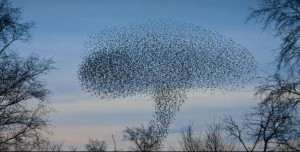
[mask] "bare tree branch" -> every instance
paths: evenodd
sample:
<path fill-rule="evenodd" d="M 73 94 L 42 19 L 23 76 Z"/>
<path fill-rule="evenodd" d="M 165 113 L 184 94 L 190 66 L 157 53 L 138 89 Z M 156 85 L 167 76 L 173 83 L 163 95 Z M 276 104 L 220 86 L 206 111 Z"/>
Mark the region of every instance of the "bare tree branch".
<path fill-rule="evenodd" d="M 39 141 L 43 139 L 43 133 L 49 133 L 47 129 L 49 122 L 47 115 L 53 111 L 48 105 L 46 100 L 50 92 L 45 87 L 45 83 L 39 79 L 41 76 L 46 74 L 53 69 L 53 61 L 50 59 L 41 59 L 36 55 L 33 54 L 26 58 L 20 57 L 17 53 L 10 49 L 10 47 L 14 42 L 19 41 L 25 42 L 29 40 L 31 34 L 29 33 L 34 23 L 20 23 L 20 17 L 21 13 L 19 8 L 13 8 L 8 0 L 2 0 L 0 3 L 0 150 L 19 150 L 30 151 L 38 148 Z"/>

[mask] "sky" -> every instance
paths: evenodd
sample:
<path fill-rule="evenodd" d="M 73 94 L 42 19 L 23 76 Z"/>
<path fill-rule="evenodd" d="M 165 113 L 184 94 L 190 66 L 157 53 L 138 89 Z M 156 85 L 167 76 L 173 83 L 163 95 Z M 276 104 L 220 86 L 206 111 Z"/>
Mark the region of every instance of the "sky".
<path fill-rule="evenodd" d="M 279 40 L 270 33 L 261 31 L 262 24 L 252 21 L 246 22 L 250 8 L 256 6 L 256 1 L 250 0 L 168 0 L 153 0 L 149 1 L 143 0 L 129 0 L 125 1 L 119 0 L 27 0 L 12 0 L 13 7 L 22 7 L 22 20 L 36 22 L 35 26 L 32 30 L 33 37 L 29 43 L 18 43 L 13 46 L 21 54 L 25 56 L 31 53 L 35 53 L 45 58 L 53 58 L 56 68 L 43 78 L 47 83 L 47 88 L 52 92 L 48 100 L 50 105 L 57 111 L 49 116 L 53 126 L 49 129 L 54 133 L 49 138 L 56 142 L 64 142 L 66 148 L 70 145 L 77 146 L 80 151 L 87 142 L 89 137 L 107 141 L 109 150 L 112 150 L 113 146 L 111 135 L 113 134 L 116 140 L 118 149 L 127 149 L 128 143 L 124 142 L 122 131 L 127 127 L 137 126 L 148 123 L 154 111 L 153 102 L 149 97 L 137 96 L 107 101 L 102 100 L 82 90 L 76 72 L 83 56 L 84 42 L 89 40 L 89 35 L 95 34 L 104 29 L 114 26 L 125 26 L 132 23 L 142 23 L 158 19 L 165 19 L 190 23 L 214 31 L 231 38 L 237 43 L 247 48 L 254 56 L 258 64 L 257 72 L 259 77 L 272 72 L 274 55 L 273 50 L 279 46 Z M 176 115 L 176 120 L 171 124 L 169 136 L 165 143 L 166 147 L 178 141 L 180 129 L 192 122 L 197 131 L 205 131 L 205 125 L 215 119 L 219 120 L 225 115 L 231 115 L 237 119 L 255 104 L 253 94 L 258 83 L 257 80 L 241 89 L 226 93 L 217 91 L 212 92 L 188 94 L 187 101 L 180 107 L 180 111 Z"/>

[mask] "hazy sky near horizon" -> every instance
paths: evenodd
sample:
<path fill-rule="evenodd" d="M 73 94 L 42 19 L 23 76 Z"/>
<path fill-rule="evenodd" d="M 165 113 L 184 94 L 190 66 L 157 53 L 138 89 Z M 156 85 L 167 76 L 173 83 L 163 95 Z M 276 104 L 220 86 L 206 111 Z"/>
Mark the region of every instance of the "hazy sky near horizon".
<path fill-rule="evenodd" d="M 246 22 L 251 7 L 255 7 L 257 1 L 249 0 L 169 0 L 164 1 L 160 0 L 129 0 L 125 1 L 119 0 L 42 0 L 12 0 L 13 7 L 22 7 L 22 20 L 35 22 L 36 26 L 32 29 L 33 37 L 29 43 L 19 43 L 14 46 L 21 54 L 26 55 L 32 52 L 46 58 L 53 58 L 56 69 L 43 78 L 47 81 L 48 88 L 53 92 L 49 98 L 49 103 L 58 111 L 50 116 L 54 127 L 50 129 L 55 133 L 50 138 L 58 142 L 63 141 L 67 145 L 73 145 L 83 149 L 82 145 L 88 141 L 88 137 L 103 139 L 108 141 L 109 149 L 113 148 L 111 135 L 114 134 L 119 148 L 126 149 L 126 144 L 122 140 L 122 131 L 127 126 L 136 126 L 151 120 L 154 109 L 153 104 L 149 97 L 131 97 L 114 101 L 103 101 L 83 91 L 80 86 L 76 73 L 83 54 L 83 44 L 92 35 L 106 28 L 125 25 L 132 23 L 141 23 L 157 19 L 165 19 L 191 23 L 222 34 L 233 39 L 237 43 L 242 45 L 252 52 L 258 64 L 258 74 L 263 75 L 271 72 L 274 55 L 272 51 L 279 46 L 279 40 L 274 38 L 273 34 L 261 31 L 262 25 L 252 21 Z M 216 92 L 212 94 L 208 93 L 190 94 L 178 113 L 174 122 L 171 126 L 167 145 L 177 140 L 178 132 L 181 128 L 193 121 L 196 129 L 203 130 L 206 122 L 210 122 L 214 118 L 218 119 L 225 114 L 233 115 L 238 118 L 242 113 L 247 111 L 253 103 L 253 95 L 255 82 L 237 91 L 226 93 Z"/>

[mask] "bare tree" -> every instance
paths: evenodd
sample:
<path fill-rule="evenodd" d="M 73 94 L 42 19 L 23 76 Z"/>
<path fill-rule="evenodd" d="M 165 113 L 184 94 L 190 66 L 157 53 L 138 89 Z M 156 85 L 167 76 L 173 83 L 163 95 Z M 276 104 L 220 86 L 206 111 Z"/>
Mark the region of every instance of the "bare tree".
<path fill-rule="evenodd" d="M 30 37 L 31 36 L 30 31 L 34 24 L 33 22 L 20 23 L 20 20 L 21 12 L 20 8 L 13 8 L 8 0 L 1 0 L 0 5 L 0 54 L 9 48 L 9 47 L 13 42 L 17 41 L 21 41 L 26 42 Z"/>
<path fill-rule="evenodd" d="M 207 151 L 216 151 L 214 152 L 221 151 L 233 151 L 233 150 L 235 147 L 233 143 L 231 143 L 227 136 L 225 134 L 225 130 L 223 130 L 223 127 L 221 122 L 217 122 L 215 121 L 212 123 L 207 125 L 207 130 L 203 138 L 203 142 L 204 150 Z"/>
<path fill-rule="evenodd" d="M 179 144 L 181 148 L 180 150 L 185 151 L 233 151 L 233 150 L 235 146 L 226 138 L 225 131 L 222 126 L 221 122 L 215 122 L 215 121 L 211 124 L 207 124 L 207 130 L 204 135 L 198 134 L 200 135 L 196 135 L 193 129 L 193 125 L 189 125 L 185 128 L 181 130 L 181 139 L 179 140 Z"/>
<path fill-rule="evenodd" d="M 278 115 L 282 114 L 285 119 L 291 123 L 287 123 L 289 124 L 284 123 L 286 126 L 287 132 L 283 133 L 281 137 L 277 138 L 278 147 L 284 150 L 300 150 L 300 124 L 295 122 L 299 122 L 300 116 L 298 115 L 300 98 L 300 82 L 298 78 L 294 76 L 289 75 L 286 77 L 278 73 L 273 75 L 266 78 L 265 83 L 258 87 L 256 94 L 258 96 L 262 99 L 262 105 L 269 105 L 269 107 L 279 109 L 273 112 L 278 112 L 278 114 L 274 114 L 270 113 L 270 115 Z M 278 124 L 281 120 L 281 117 L 277 122 Z M 288 130 L 292 129 L 292 131 Z"/>
<path fill-rule="evenodd" d="M 256 95 L 263 101 L 253 110 L 257 112 L 250 113 L 250 116 L 255 116 L 257 122 L 250 124 L 249 122 L 244 124 L 252 127 L 259 129 L 256 133 L 256 139 L 254 143 L 264 142 L 264 149 L 270 149 L 271 145 L 275 145 L 282 150 L 299 150 L 299 134 L 299 116 L 297 112 L 299 107 L 300 97 L 300 49 L 299 45 L 300 31 L 300 1 L 296 0 L 283 0 L 279 1 L 273 0 L 261 0 L 259 4 L 258 8 L 252 9 L 249 19 L 255 19 L 259 22 L 262 22 L 264 26 L 263 29 L 272 31 L 276 36 L 281 38 L 281 43 L 280 47 L 277 51 L 277 56 L 275 60 L 277 64 L 277 71 L 272 75 L 266 78 L 265 83 L 259 86 L 257 89 Z M 232 119 L 228 119 L 231 123 L 232 129 L 235 128 L 235 136 L 241 139 L 241 132 L 248 129 L 238 128 Z M 254 133 L 250 136 L 254 137 Z M 264 114 L 258 111 L 264 112 Z M 272 118 L 278 118 L 276 120 Z"/>
<path fill-rule="evenodd" d="M 276 36 L 279 36 L 282 40 L 281 47 L 277 57 L 278 67 L 290 65 L 293 67 L 299 64 L 300 53 L 299 52 L 300 25 L 300 1 L 296 0 L 280 0 L 282 1 L 274 0 L 263 0 L 259 2 L 259 7 L 255 9 L 252 9 L 249 19 L 256 19 L 256 21 L 264 23 L 264 29 L 270 29 L 274 32 Z"/>
<path fill-rule="evenodd" d="M 157 151 L 161 150 L 162 146 L 161 142 L 162 142 L 161 134 L 157 131 L 157 127 L 154 127 L 156 126 L 149 124 L 146 129 L 142 124 L 141 127 L 135 127 L 129 128 L 127 127 L 124 131 L 125 135 L 124 136 L 124 140 L 130 141 L 134 146 L 130 148 L 135 151 Z"/>
<path fill-rule="evenodd" d="M 290 150 L 300 150 L 290 144 L 299 141 L 299 125 L 300 127 L 299 121 L 296 117 L 296 109 L 290 105 L 290 103 L 283 101 L 272 101 L 268 102 L 262 102 L 258 104 L 258 106 L 254 107 L 252 111 L 244 115 L 242 124 L 238 125 L 230 116 L 225 118 L 226 128 L 229 135 L 234 137 L 239 140 L 241 144 L 246 151 L 255 151 L 259 150 L 263 151 L 276 150 L 284 150 L 283 147 L 287 148 Z"/>
<path fill-rule="evenodd" d="M 282 42 L 277 55 L 276 61 L 278 66 L 277 70 L 275 74 L 267 78 L 266 83 L 258 87 L 257 95 L 263 95 L 263 101 L 269 101 L 275 99 L 281 98 L 281 100 L 285 100 L 291 102 L 295 105 L 300 102 L 300 49 L 299 45 L 300 31 L 300 1 L 294 0 L 284 0 L 280 1 L 274 0 L 264 0 L 259 2 L 259 7 L 255 9 L 252 9 L 249 19 L 255 19 L 260 22 L 264 23 L 264 29 L 271 29 L 278 36 L 282 39 Z"/>
<path fill-rule="evenodd" d="M 63 150 L 64 142 L 57 142 L 59 143 L 51 141 L 49 138 L 44 138 L 40 140 L 37 144 L 36 148 L 33 149 L 33 151 L 40 151 L 44 152 L 42 151 L 53 152 L 60 152 L 65 151 L 67 150 Z M 72 151 L 73 152 L 77 151 L 77 147 L 72 145 L 70 145 L 69 144 L 67 152 L 68 151 Z"/>
<path fill-rule="evenodd" d="M 203 146 L 203 142 L 200 135 L 199 136 L 195 135 L 192 124 L 187 126 L 187 127 L 182 129 L 181 132 L 181 139 L 179 140 L 179 144 L 181 148 L 180 150 L 185 151 L 202 151 L 204 150 Z"/>
<path fill-rule="evenodd" d="M 53 110 L 48 107 L 46 100 L 49 92 L 45 87 L 45 83 L 39 78 L 54 68 L 52 66 L 53 61 L 48 59 L 41 59 L 36 55 L 31 55 L 25 59 L 21 57 L 10 48 L 13 42 L 20 41 L 27 42 L 31 36 L 29 30 L 33 25 L 33 23 L 20 23 L 20 8 L 13 8 L 7 0 L 2 0 L 0 3 L 0 150 L 30 150 L 35 149 L 42 137 L 42 133 L 46 131 L 47 133 L 47 128 L 49 121 L 46 115 Z"/>
<path fill-rule="evenodd" d="M 57 143 L 51 141 L 47 138 L 43 138 L 45 139 L 40 140 L 38 144 L 37 148 L 33 149 L 39 151 L 44 151 L 57 152 L 64 151 L 62 150 L 63 144 L 63 142 Z"/>
<path fill-rule="evenodd" d="M 93 139 L 89 138 L 89 142 L 85 145 L 86 150 L 88 151 L 97 152 L 102 152 L 106 151 L 107 147 L 107 145 L 105 141 L 101 141 L 97 139 Z"/>

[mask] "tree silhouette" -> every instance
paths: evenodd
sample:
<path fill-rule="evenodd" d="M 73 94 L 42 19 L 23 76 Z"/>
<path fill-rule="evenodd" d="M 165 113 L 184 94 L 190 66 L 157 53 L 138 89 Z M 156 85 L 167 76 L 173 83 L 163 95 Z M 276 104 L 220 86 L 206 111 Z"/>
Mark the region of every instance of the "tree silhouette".
<path fill-rule="evenodd" d="M 263 85 L 259 86 L 257 94 L 263 96 L 265 101 L 275 100 L 279 98 L 288 102 L 291 102 L 291 106 L 297 105 L 300 101 L 300 76 L 299 78 L 300 70 L 300 50 L 299 46 L 300 30 L 299 20 L 300 14 L 300 2 L 295 0 L 285 0 L 281 1 L 271 0 L 270 1 L 264 0 L 259 3 L 259 7 L 256 9 L 252 9 L 249 19 L 255 19 L 260 22 L 264 23 L 264 29 L 269 29 L 275 32 L 275 36 L 281 37 L 282 42 L 278 50 L 277 55 L 275 62 L 277 62 L 277 70 L 274 75 L 268 77 Z"/>
<path fill-rule="evenodd" d="M 102 152 L 106 151 L 107 147 L 107 145 L 105 141 L 101 141 L 97 139 L 93 139 L 89 138 L 89 142 L 85 145 L 86 150 L 90 152 Z"/>
<path fill-rule="evenodd" d="M 79 67 L 78 76 L 82 86 L 87 91 L 93 93 L 102 99 L 113 99 L 136 95 L 151 95 L 155 103 L 155 120 L 150 122 L 164 138 L 167 133 L 168 128 L 180 106 L 184 102 L 187 92 L 195 92 L 209 89 L 213 90 L 218 89 L 231 90 L 250 81 L 255 73 L 256 63 L 252 55 L 247 49 L 216 32 L 213 32 L 194 25 L 169 21 L 153 21 L 145 24 L 133 24 L 128 26 L 113 28 L 101 31 L 98 35 L 92 36 L 90 41 L 85 44 L 86 51 L 82 62 Z"/>
<path fill-rule="evenodd" d="M 2 0 L 0 3 L 0 150 L 31 150 L 39 146 L 38 145 L 39 141 L 43 139 L 42 133 L 48 130 L 47 129 L 48 123 L 47 114 L 52 111 L 48 106 L 46 100 L 49 92 L 45 87 L 45 83 L 40 80 L 40 77 L 45 74 L 53 68 L 52 65 L 53 61 L 48 59 L 41 59 L 36 55 L 33 54 L 26 58 L 21 57 L 9 47 L 15 42 L 18 41 L 26 42 L 30 37 L 30 29 L 33 25 L 33 23 L 20 23 L 20 16 L 21 13 L 19 8 L 13 8 L 8 0 Z"/>
<path fill-rule="evenodd" d="M 285 150 L 281 147 L 290 148 L 287 150 L 295 150 L 299 151 L 300 150 L 294 147 L 290 143 L 299 141 L 300 134 L 299 125 L 300 127 L 299 120 L 296 116 L 296 109 L 289 104 L 291 103 L 278 101 L 263 102 L 259 103 L 253 110 L 242 117 L 243 122 L 239 126 L 230 116 L 225 118 L 226 128 L 227 132 L 232 136 L 239 140 L 246 151 L 264 151 Z"/>
<path fill-rule="evenodd" d="M 146 129 L 142 124 L 141 127 L 133 127 L 131 128 L 127 127 L 123 132 L 125 133 L 124 138 L 124 139 L 133 143 L 134 147 L 131 147 L 131 150 L 136 151 L 158 151 L 162 149 L 161 140 L 163 140 L 163 138 L 161 138 L 161 133 L 160 135 L 157 131 L 157 129 L 153 124 L 149 124 Z"/>
<path fill-rule="evenodd" d="M 47 138 L 43 138 L 45 139 L 40 140 L 38 144 L 37 143 L 37 148 L 36 148 L 33 150 L 40 151 L 56 152 L 60 152 L 63 151 L 62 148 L 64 144 L 62 143 L 64 142 L 56 143 L 51 141 Z M 72 149 L 69 150 L 72 151 Z"/>
<path fill-rule="evenodd" d="M 257 88 L 256 96 L 259 96 L 262 101 L 253 111 L 265 111 L 265 114 L 259 113 L 255 114 L 256 118 L 261 120 L 261 122 L 251 123 L 251 121 L 246 122 L 243 125 L 259 128 L 261 128 L 261 132 L 256 134 L 256 139 L 257 143 L 264 141 L 264 150 L 269 149 L 271 145 L 282 150 L 294 150 L 299 151 L 300 147 L 299 136 L 299 123 L 295 123 L 300 120 L 297 111 L 299 111 L 300 93 L 300 81 L 299 77 L 300 71 L 300 51 L 299 47 L 300 29 L 299 21 L 300 13 L 300 2 L 295 0 L 284 0 L 280 1 L 272 0 L 264 0 L 259 2 L 258 7 L 252 9 L 249 19 L 257 19 L 255 20 L 264 24 L 263 29 L 272 31 L 275 35 L 277 37 L 281 38 L 281 46 L 276 50 L 277 56 L 275 60 L 277 66 L 277 70 L 273 75 L 266 77 L 264 83 Z M 229 119 L 231 123 L 231 129 L 236 128 L 235 136 L 240 139 L 240 135 L 243 128 L 238 128 L 234 121 Z M 262 140 L 261 136 L 265 134 L 265 130 L 269 134 L 265 136 L 269 137 Z M 269 124 L 274 124 L 274 126 L 270 127 Z M 281 127 L 285 127 L 285 128 L 278 131 Z M 254 149 L 253 148 L 248 148 L 249 151 Z M 276 124 L 281 124 L 281 126 L 275 125 Z M 274 116 L 277 120 L 273 120 Z M 273 133 L 270 136 L 269 132 Z"/>
<path fill-rule="evenodd" d="M 204 151 L 203 144 L 203 142 L 201 136 L 199 136 L 195 135 L 195 134 L 192 124 L 189 125 L 181 130 L 180 135 L 181 133 L 181 138 L 179 140 L 179 144 L 181 148 L 180 150 L 185 151 Z"/>
<path fill-rule="evenodd" d="M 278 52 L 276 60 L 278 63 L 278 68 L 289 66 L 296 68 L 299 68 L 299 60 L 300 56 L 299 51 L 299 42 L 300 34 L 299 36 L 300 29 L 299 25 L 300 7 L 300 2 L 296 0 L 283 0 L 279 1 L 275 0 L 263 0 L 258 3 L 259 7 L 257 8 L 253 8 L 249 17 L 249 19 L 256 19 L 256 21 L 264 23 L 264 29 L 269 31 L 269 29 L 273 32 L 275 32 L 275 36 L 279 36 L 282 40 L 279 52 Z"/>
<path fill-rule="evenodd" d="M 2 0 L 0 6 L 0 17 L 1 15 L 0 22 L 0 42 L 1 40 L 0 47 L 0 54 L 2 54 L 13 42 L 18 41 L 20 41 L 27 42 L 31 35 L 29 30 L 33 27 L 34 23 L 32 22 L 21 23 L 19 22 L 21 18 L 20 17 L 21 13 L 20 8 L 13 8 L 8 0 Z"/>
<path fill-rule="evenodd" d="M 185 151 L 216 151 L 214 152 L 223 151 L 233 151 L 233 150 L 235 146 L 230 142 L 225 134 L 225 130 L 223 130 L 223 126 L 221 122 L 214 122 L 210 124 L 207 124 L 207 128 L 206 132 L 202 135 L 200 134 L 198 135 L 194 132 L 193 125 L 191 124 L 181 130 L 181 136 L 179 140 L 179 143 L 180 149 L 176 150 Z M 177 149 L 172 148 L 175 150 Z"/>

